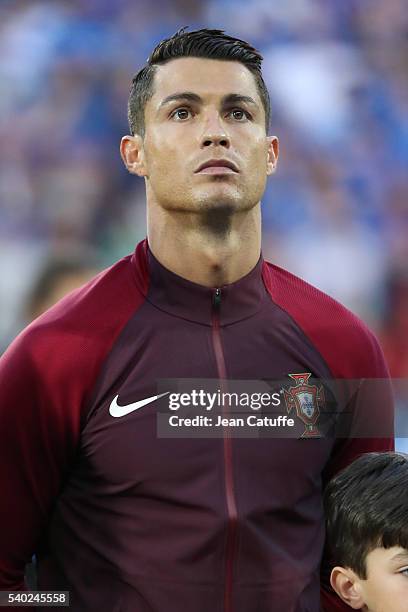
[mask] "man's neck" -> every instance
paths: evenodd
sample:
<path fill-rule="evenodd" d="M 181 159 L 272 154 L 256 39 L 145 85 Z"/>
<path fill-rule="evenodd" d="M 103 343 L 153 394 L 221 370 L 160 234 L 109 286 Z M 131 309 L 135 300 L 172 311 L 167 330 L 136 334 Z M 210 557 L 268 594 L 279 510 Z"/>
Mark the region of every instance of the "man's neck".
<path fill-rule="evenodd" d="M 190 213 L 182 211 L 166 211 L 155 206 L 148 206 L 148 236 L 149 246 L 153 254 L 163 266 L 187 280 L 209 287 L 216 287 L 234 282 L 246 275 L 254 268 L 260 256 L 261 238 L 260 203 L 249 211 L 229 214 L 215 211 L 205 214 Z"/>

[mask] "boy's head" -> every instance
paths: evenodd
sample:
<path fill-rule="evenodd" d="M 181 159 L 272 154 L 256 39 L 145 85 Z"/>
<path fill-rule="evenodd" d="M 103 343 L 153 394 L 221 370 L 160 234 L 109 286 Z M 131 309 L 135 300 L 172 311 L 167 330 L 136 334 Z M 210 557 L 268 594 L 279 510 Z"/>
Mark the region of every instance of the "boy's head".
<path fill-rule="evenodd" d="M 330 555 L 336 564 L 331 574 L 331 584 L 341 599 L 354 609 L 360 609 L 370 612 L 408 612 L 408 457 L 402 454 L 387 452 L 383 453 L 369 453 L 360 457 L 331 480 L 325 491 L 324 502 L 327 521 L 327 538 Z"/>

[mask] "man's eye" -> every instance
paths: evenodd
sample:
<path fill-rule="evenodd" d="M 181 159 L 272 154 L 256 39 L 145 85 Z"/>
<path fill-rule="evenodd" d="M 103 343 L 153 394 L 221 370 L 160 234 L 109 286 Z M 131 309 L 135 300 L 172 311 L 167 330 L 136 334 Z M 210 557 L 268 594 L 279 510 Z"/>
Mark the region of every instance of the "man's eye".
<path fill-rule="evenodd" d="M 250 118 L 249 113 L 248 113 L 242 109 L 234 109 L 230 111 L 230 114 L 236 121 L 241 122 L 246 120 Z"/>
<path fill-rule="evenodd" d="M 403 568 L 403 569 L 399 571 L 399 573 L 407 577 L 408 577 L 408 568 Z"/>
<path fill-rule="evenodd" d="M 179 121 L 183 121 L 187 119 L 191 116 L 191 112 L 189 109 L 181 108 L 177 108 L 171 115 L 172 118 L 174 118 Z"/>

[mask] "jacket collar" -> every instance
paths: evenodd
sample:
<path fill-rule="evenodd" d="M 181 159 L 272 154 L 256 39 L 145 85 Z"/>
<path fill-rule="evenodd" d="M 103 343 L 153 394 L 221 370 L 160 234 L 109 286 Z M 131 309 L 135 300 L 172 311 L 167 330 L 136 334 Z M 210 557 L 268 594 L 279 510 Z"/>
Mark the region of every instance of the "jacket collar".
<path fill-rule="evenodd" d="M 190 281 L 174 273 L 166 268 L 157 260 L 149 249 L 147 239 L 138 244 L 132 257 L 132 262 L 138 286 L 150 303 L 169 314 L 174 316 L 206 325 L 212 325 L 215 316 L 219 317 L 220 325 L 227 325 L 252 316 L 260 310 L 262 301 L 267 296 L 262 277 L 264 262 L 261 255 L 255 267 L 245 276 L 233 283 L 216 288 L 209 288 Z M 219 306 L 216 305 L 216 289 L 221 289 Z"/>

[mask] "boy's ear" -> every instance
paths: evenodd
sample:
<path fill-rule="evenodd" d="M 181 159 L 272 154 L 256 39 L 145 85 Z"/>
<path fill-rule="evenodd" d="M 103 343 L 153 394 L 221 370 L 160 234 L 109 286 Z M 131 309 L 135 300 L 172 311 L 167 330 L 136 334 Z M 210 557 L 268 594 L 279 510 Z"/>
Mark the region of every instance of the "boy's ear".
<path fill-rule="evenodd" d="M 124 136 L 121 141 L 120 148 L 121 157 L 128 171 L 141 177 L 147 177 L 147 171 L 145 163 L 145 158 L 143 144 L 143 139 L 138 135 L 133 136 Z"/>
<path fill-rule="evenodd" d="M 360 585 L 360 580 L 356 573 L 351 569 L 338 566 L 335 566 L 331 572 L 330 581 L 332 587 L 340 598 L 352 608 L 357 610 L 362 609 L 365 603 L 363 597 Z"/>

